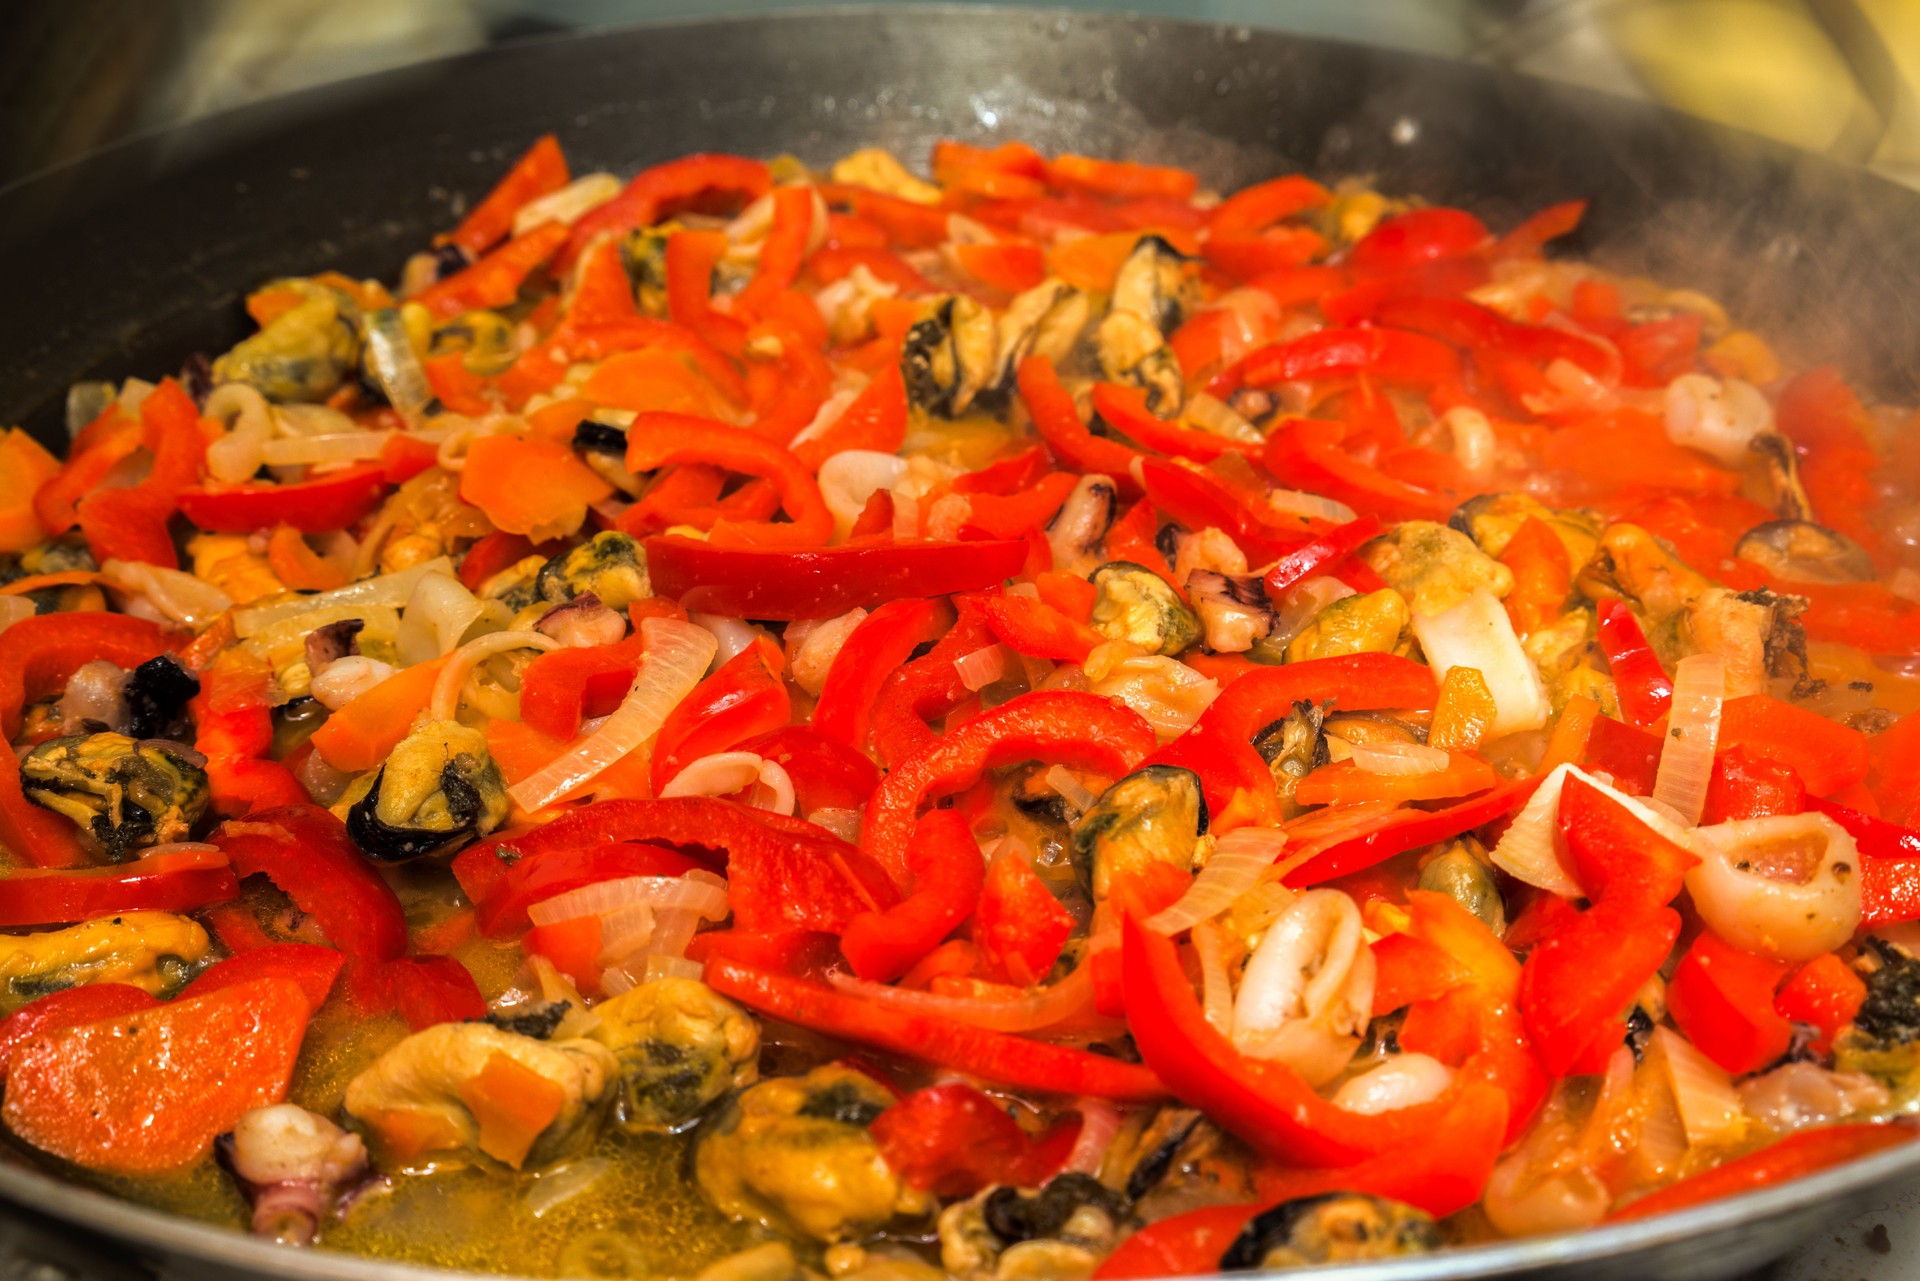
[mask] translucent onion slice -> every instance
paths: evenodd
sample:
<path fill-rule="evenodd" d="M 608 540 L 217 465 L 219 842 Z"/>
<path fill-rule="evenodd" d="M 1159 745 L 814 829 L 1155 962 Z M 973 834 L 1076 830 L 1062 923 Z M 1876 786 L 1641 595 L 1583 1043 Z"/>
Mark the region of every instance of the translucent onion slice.
<path fill-rule="evenodd" d="M 1305 580 L 1289 590 L 1280 603 L 1270 635 L 1273 644 L 1284 644 L 1298 634 L 1326 607 L 1338 600 L 1357 594 L 1354 589 L 1337 579 L 1329 576 L 1317 576 Z"/>
<path fill-rule="evenodd" d="M 1080 1129 L 1073 1147 L 1061 1168 L 1062 1172 L 1075 1172 L 1093 1176 L 1098 1175 L 1108 1150 L 1118 1133 L 1122 1120 L 1119 1110 L 1107 1101 L 1096 1098 L 1081 1098 L 1075 1105 L 1080 1117 Z"/>
<path fill-rule="evenodd" d="M 1346 523 L 1356 519 L 1357 514 L 1353 508 L 1336 500 L 1305 491 L 1282 488 L 1269 491 L 1268 505 L 1278 512 L 1340 523 Z"/>
<path fill-rule="evenodd" d="M 1441 749 L 1420 744 L 1404 742 L 1360 743 L 1352 745 L 1350 758 L 1360 771 L 1383 776 L 1410 777 L 1436 773 L 1447 769 L 1450 763 L 1450 754 Z"/>
<path fill-rule="evenodd" d="M 397 572 L 356 582 L 335 590 L 307 596 L 300 596 L 266 605 L 236 610 L 233 616 L 236 634 L 244 639 L 280 622 L 314 611 L 331 607 L 379 605 L 397 608 L 406 604 L 420 580 L 432 574 L 453 575 L 454 567 L 450 558 L 439 557 Z"/>
<path fill-rule="evenodd" d="M 1278 830 L 1249 827 L 1232 830 L 1219 838 L 1210 857 L 1182 898 L 1145 921 L 1148 929 L 1170 936 L 1211 919 L 1229 908 L 1242 895 L 1254 887 L 1275 862 L 1287 843 L 1287 834 Z"/>
<path fill-rule="evenodd" d="M 527 911 L 534 925 L 548 925 L 589 915 L 607 921 L 615 912 L 641 904 L 656 913 L 674 910 L 691 911 L 707 919 L 723 919 L 730 909 L 727 889 L 713 874 L 695 871 L 679 877 L 635 876 L 596 882 L 533 904 Z"/>
<path fill-rule="evenodd" d="M 521 648 L 527 648 L 544 651 L 561 648 L 560 642 L 540 632 L 529 630 L 509 630 L 489 634 L 465 643 L 450 655 L 437 675 L 429 701 L 429 715 L 434 721 L 449 721 L 456 718 L 463 689 L 470 674 L 481 663 L 497 654 Z"/>
<path fill-rule="evenodd" d="M 647 956 L 645 976 L 646 982 L 667 977 L 700 980 L 704 973 L 703 965 L 678 955 L 671 956 L 651 951 Z"/>
<path fill-rule="evenodd" d="M 1676 666 L 1668 728 L 1657 771 L 1652 799 L 1675 810 L 1687 827 L 1696 826 L 1701 819 L 1711 779 L 1725 693 L 1725 660 L 1718 654 L 1695 654 L 1681 659 Z"/>
<path fill-rule="evenodd" d="M 753 753 L 737 751 L 711 754 L 689 763 L 660 790 L 661 797 L 688 796 L 728 796 L 746 789 L 752 789 L 747 802 L 755 808 L 790 815 L 794 809 L 795 795 L 790 775 L 782 765 Z"/>
<path fill-rule="evenodd" d="M 1202 392 L 1191 398 L 1181 411 L 1184 419 L 1200 429 L 1225 438 L 1250 443 L 1258 443 L 1263 438 L 1251 422 L 1216 398 Z"/>
<path fill-rule="evenodd" d="M 101 574 L 114 586 L 123 591 L 141 596 L 166 618 L 197 630 L 211 624 L 216 617 L 233 605 L 232 599 L 217 586 L 192 574 L 144 563 L 110 559 L 102 565 Z"/>
<path fill-rule="evenodd" d="M 960 656 L 954 660 L 954 667 L 961 682 L 969 692 L 976 692 L 1004 678 L 1008 667 L 1006 646 L 994 644 Z"/>
<path fill-rule="evenodd" d="M 655 935 L 655 915 L 651 902 L 637 902 L 613 910 L 601 917 L 601 951 L 597 962 L 603 967 L 615 966 L 645 949 Z"/>
<path fill-rule="evenodd" d="M 1496 714 L 1488 729 L 1489 735 L 1496 736 L 1544 727 L 1551 710 L 1544 685 L 1531 658 L 1527 655 L 1501 602 L 1483 587 L 1478 589 L 1464 602 L 1438 614 L 1413 616 L 1412 627 L 1438 682 L 1455 665 L 1479 668 L 1495 704 Z"/>
<path fill-rule="evenodd" d="M 1490 854 L 1491 862 L 1515 878 L 1563 897 L 1578 897 L 1584 892 L 1566 865 L 1566 855 L 1558 821 L 1558 809 L 1565 781 L 1571 774 L 1596 787 L 1668 839 L 1684 841 L 1685 831 L 1664 815 L 1649 808 L 1643 798 L 1629 797 L 1598 777 L 1571 765 L 1561 765 L 1546 775 Z"/>
<path fill-rule="evenodd" d="M 1093 808 L 1098 799 L 1097 795 L 1085 786 L 1064 766 L 1054 765 L 1049 768 L 1044 777 L 1048 785 L 1078 812 L 1083 814 Z"/>
<path fill-rule="evenodd" d="M 272 466 L 314 465 L 367 460 L 379 457 L 385 444 L 392 437 L 388 432 L 356 431 L 273 439 L 259 445 L 258 452 L 263 463 Z"/>
<path fill-rule="evenodd" d="M 647 618 L 642 623 L 645 654 L 633 684 L 619 707 L 596 731 L 556 759 L 509 789 L 510 798 L 526 812 L 541 810 L 650 741 L 672 710 L 692 691 L 707 670 L 719 646 L 712 633 L 691 623 L 665 618 Z"/>
<path fill-rule="evenodd" d="M 1716 1065 L 1689 1041 L 1670 1028 L 1660 1027 L 1653 1032 L 1653 1043 L 1663 1057 L 1667 1075 L 1689 1141 L 1696 1146 L 1738 1137 L 1745 1125 L 1744 1107 L 1727 1071 Z"/>
<path fill-rule="evenodd" d="M 828 973 L 827 982 L 840 992 L 859 997 L 890 1008 L 945 1017 L 984 1029 L 1011 1033 L 1030 1032 L 1056 1025 L 1091 1007 L 1093 992 L 1091 968 L 1083 964 L 1057 983 L 1024 997 L 1005 1000 L 950 996 L 863 980 L 843 972 Z"/>
<path fill-rule="evenodd" d="M 604 172 L 594 172 L 582 176 L 555 191 L 525 203 L 515 212 L 511 233 L 515 238 L 522 235 L 549 221 L 571 225 L 587 212 L 611 199 L 620 192 L 623 184 L 617 176 Z"/>
<path fill-rule="evenodd" d="M 1231 1034 L 1233 1018 L 1233 992 L 1225 961 L 1221 928 L 1210 922 L 1200 922 L 1193 927 L 1191 938 L 1201 972 L 1202 1003 L 1204 1018 L 1222 1036 Z"/>

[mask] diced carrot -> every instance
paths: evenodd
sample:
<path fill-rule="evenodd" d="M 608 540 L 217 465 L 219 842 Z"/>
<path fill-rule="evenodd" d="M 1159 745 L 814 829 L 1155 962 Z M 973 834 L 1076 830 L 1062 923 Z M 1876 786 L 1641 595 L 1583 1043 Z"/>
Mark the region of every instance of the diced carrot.
<path fill-rule="evenodd" d="M 565 1089 L 498 1050 L 489 1057 L 479 1074 L 462 1084 L 458 1093 L 479 1124 L 478 1146 L 484 1153 L 518 1170 L 540 1133 L 557 1117 L 565 1101 Z"/>
<path fill-rule="evenodd" d="M 16 552 L 24 550 L 43 540 L 45 533 L 35 512 L 34 499 L 40 487 L 60 471 L 60 463 L 26 431 L 15 428 L 0 435 L 0 552 Z"/>
<path fill-rule="evenodd" d="M 276 527 L 268 541 L 268 563 L 275 576 L 289 589 L 297 591 L 328 591 L 344 586 L 349 580 L 345 569 L 321 557 L 307 543 L 299 530 L 284 524 Z"/>
<path fill-rule="evenodd" d="M 587 467 L 567 446 L 548 440 L 502 434 L 480 438 L 471 445 L 461 477 L 460 498 L 480 508 L 498 529 L 525 535 L 538 542 L 575 533 L 584 522 L 588 506 L 611 495 L 613 485 Z"/>
<path fill-rule="evenodd" d="M 1538 771 L 1543 774 L 1562 764 L 1577 764 L 1584 760 L 1589 740 L 1600 709 L 1596 701 L 1585 695 L 1575 695 L 1569 699 L 1551 733 Z"/>
<path fill-rule="evenodd" d="M 216 1136 L 230 1129 L 245 1111 L 284 1099 L 311 1010 L 297 982 L 268 978 L 116 1018 L 43 1033 L 24 1042 L 13 1052 L 0 1118 L 17 1137 L 41 1150 L 88 1169 L 115 1174 L 145 1174 L 177 1169 L 207 1155 Z"/>
<path fill-rule="evenodd" d="M 314 748 L 333 767 L 348 772 L 362 772 L 380 765 L 412 728 L 414 719 L 426 705 L 444 659 L 406 667 L 358 696 L 330 716 L 311 738 Z"/>
<path fill-rule="evenodd" d="M 666 411 L 716 419 L 729 413 L 727 402 L 711 381 L 678 356 L 656 347 L 617 353 L 603 361 L 582 387 L 583 396 L 597 405 L 640 412 Z"/>

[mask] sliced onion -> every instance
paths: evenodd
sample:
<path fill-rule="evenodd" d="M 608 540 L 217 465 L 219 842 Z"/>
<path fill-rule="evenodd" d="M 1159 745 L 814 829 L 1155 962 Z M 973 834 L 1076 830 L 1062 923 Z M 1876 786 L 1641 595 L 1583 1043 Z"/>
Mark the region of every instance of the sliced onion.
<path fill-rule="evenodd" d="M 1579 897 L 1584 891 L 1567 867 L 1565 847 L 1558 820 L 1559 805 L 1566 779 L 1572 775 L 1597 788 L 1666 838 L 1684 843 L 1686 832 L 1665 816 L 1648 808 L 1644 799 L 1625 795 L 1601 778 L 1571 765 L 1560 765 L 1546 775 L 1489 856 L 1494 865 L 1526 883 L 1566 898 Z"/>
<path fill-rule="evenodd" d="M 226 383 L 209 392 L 203 407 L 206 416 L 227 423 L 228 431 L 207 446 L 206 457 L 209 474 L 217 481 L 232 484 L 244 483 L 252 478 L 265 461 L 263 450 L 273 435 L 272 410 L 264 396 L 248 383 Z"/>
<path fill-rule="evenodd" d="M 537 1219 L 586 1192 L 613 1168 L 612 1160 L 601 1157 L 591 1157 L 573 1161 L 535 1175 L 533 1185 L 524 1196 L 524 1203 L 529 1213 Z"/>
<path fill-rule="evenodd" d="M 1181 412 L 1183 418 L 1202 430 L 1228 439 L 1250 443 L 1256 443 L 1262 440 L 1259 430 L 1244 417 L 1213 396 L 1201 392 L 1188 400 Z"/>
<path fill-rule="evenodd" d="M 907 476 L 908 461 L 893 454 L 867 450 L 844 450 L 827 458 L 818 469 L 818 481 L 823 499 L 833 514 L 842 536 L 851 528 L 874 492 L 883 489 L 891 489 Z"/>
<path fill-rule="evenodd" d="M 1243 826 L 1220 836 L 1204 866 L 1181 898 L 1145 921 L 1148 929 L 1170 936 L 1209 920 L 1228 909 L 1238 898 L 1259 883 L 1263 875 L 1273 866 L 1288 841 L 1287 833 L 1272 829 Z"/>
<path fill-rule="evenodd" d="M 961 682 L 969 692 L 976 692 L 1004 678 L 1008 667 L 1006 646 L 993 644 L 954 659 L 954 667 Z"/>
<path fill-rule="evenodd" d="M 1690 1143 L 1697 1147 L 1739 1137 L 1746 1124 L 1742 1101 L 1728 1074 L 1685 1038 L 1670 1028 L 1660 1027 L 1653 1032 L 1653 1045 L 1662 1053 L 1669 1083 Z"/>
<path fill-rule="evenodd" d="M 1357 514 L 1353 508 L 1336 500 L 1304 491 L 1281 488 L 1268 492 L 1268 504 L 1274 511 L 1338 523 L 1346 523 L 1356 519 Z"/>
<path fill-rule="evenodd" d="M 1091 969 L 1083 964 L 1057 983 L 1024 997 L 1005 1000 L 951 996 L 868 981 L 843 972 L 828 973 L 827 980 L 836 990 L 902 1011 L 937 1015 L 990 1030 L 1013 1033 L 1034 1031 L 1056 1025 L 1091 1007 L 1093 991 Z"/>
<path fill-rule="evenodd" d="M 1450 754 L 1441 749 L 1409 742 L 1385 742 L 1381 743 L 1356 743 L 1351 746 L 1350 758 L 1359 770 L 1375 775 L 1399 777 L 1414 777 L 1440 772 L 1448 768 L 1451 762 Z"/>
<path fill-rule="evenodd" d="M 618 195 L 623 185 L 620 179 L 611 173 L 593 172 L 575 179 L 557 190 L 523 204 L 515 213 L 510 235 L 519 237 L 547 222 L 557 222 L 570 226 L 586 213 Z"/>
<path fill-rule="evenodd" d="M 834 618 L 791 624 L 786 631 L 786 646 L 791 677 L 799 686 L 817 697 L 821 694 L 840 650 L 869 612 L 858 607 Z"/>
<path fill-rule="evenodd" d="M 396 607 L 406 605 L 419 581 L 431 574 L 454 574 L 450 558 L 440 557 L 393 573 L 367 579 L 330 591 L 235 611 L 233 617 L 236 633 L 240 638 L 247 638 L 275 624 L 312 611 L 333 607 L 374 605 Z"/>
<path fill-rule="evenodd" d="M 1487 733 L 1497 736 L 1544 727 L 1551 710 L 1543 683 L 1534 664 L 1521 645 L 1507 613 L 1499 600 L 1482 587 L 1460 604 L 1437 615 L 1415 614 L 1411 625 L 1438 682 L 1456 665 L 1479 668 L 1497 710 Z"/>
<path fill-rule="evenodd" d="M 428 574 L 420 579 L 407 600 L 395 638 L 395 648 L 402 665 L 409 666 L 451 654 L 481 611 L 481 601 L 452 574 Z"/>
<path fill-rule="evenodd" d="M 1078 1100 L 1075 1106 L 1080 1116 L 1080 1128 L 1074 1145 L 1062 1167 L 1062 1171 L 1097 1176 L 1103 1164 L 1107 1152 L 1118 1133 L 1122 1119 L 1119 1110 L 1106 1100 L 1088 1097 Z"/>
<path fill-rule="evenodd" d="M 684 909 L 709 920 L 721 920 L 730 912 L 727 889 L 711 875 L 695 871 L 679 877 L 635 876 L 596 882 L 533 904 L 527 911 L 532 923 L 542 926 L 581 917 L 597 917 L 604 921 L 619 910 L 643 905 L 655 913 Z"/>
<path fill-rule="evenodd" d="M 395 674 L 397 669 L 390 664 L 362 655 L 354 654 L 335 660 L 317 675 L 311 676 L 310 695 L 331 711 L 338 711 L 356 698 L 368 692 Z M 434 719 L 452 719 L 450 715 Z"/>
<path fill-rule="evenodd" d="M 1680 659 L 1675 669 L 1668 731 L 1664 739 L 1652 799 L 1675 810 L 1687 828 L 1697 825 L 1704 810 L 1717 745 L 1726 684 L 1724 659 L 1719 654 L 1696 654 Z"/>
<path fill-rule="evenodd" d="M 1280 603 L 1270 635 L 1273 644 L 1283 645 L 1304 630 L 1321 611 L 1336 601 L 1357 594 L 1354 589 L 1337 579 L 1329 576 L 1315 576 L 1307 579 L 1289 589 Z"/>
<path fill-rule="evenodd" d="M 393 438 L 391 432 L 359 431 L 289 437 L 266 441 L 260 448 L 261 461 L 269 466 L 317 465 L 367 460 L 379 457 L 388 441 Z"/>
<path fill-rule="evenodd" d="M 757 808 L 790 815 L 794 807 L 794 791 L 790 776 L 782 765 L 750 752 L 734 751 L 707 755 L 689 763 L 660 790 L 660 797 L 693 796 L 729 796 L 744 789 L 753 788 L 749 803 Z"/>
<path fill-rule="evenodd" d="M 844 808 L 822 808 L 811 811 L 805 815 L 806 821 L 822 828 L 850 843 L 857 843 L 863 815 L 861 810 Z"/>
<path fill-rule="evenodd" d="M 705 674 L 718 646 L 712 633 L 696 625 L 667 618 L 648 618 L 641 623 L 645 654 L 633 684 L 617 710 L 596 731 L 556 759 L 509 789 L 510 796 L 525 812 L 541 810 L 644 745 L 656 734 L 669 713 L 689 694 Z"/>
<path fill-rule="evenodd" d="M 1203 1014 L 1208 1024 L 1223 1036 L 1231 1035 L 1233 1020 L 1233 992 L 1224 957 L 1222 929 L 1211 922 L 1204 921 L 1193 925 L 1191 938 L 1201 974 L 1201 990 Z"/>
<path fill-rule="evenodd" d="M 1096 794 L 1086 787 L 1065 767 L 1056 764 L 1050 767 L 1044 776 L 1046 783 L 1051 787 L 1078 813 L 1083 814 L 1091 810 L 1098 800 Z"/>
<path fill-rule="evenodd" d="M 700 963 L 681 956 L 649 952 L 646 959 L 645 982 L 662 978 L 703 979 L 704 968 Z"/>
<path fill-rule="evenodd" d="M 1390 1058 L 1371 1069 L 1344 1082 L 1332 1096 L 1333 1105 L 1347 1111 L 1367 1115 L 1374 1115 L 1430 1102 L 1448 1089 L 1455 1076 L 1454 1069 L 1423 1053 L 1403 1053 Z"/>
<path fill-rule="evenodd" d="M 214 584 L 192 574 L 146 563 L 109 559 L 102 565 L 101 574 L 121 590 L 142 596 L 167 619 L 198 630 L 212 623 L 219 615 L 233 606 L 232 598 Z"/>
<path fill-rule="evenodd" d="M 695 612 L 689 615 L 690 621 L 711 633 L 718 644 L 712 662 L 715 668 L 730 661 L 752 644 L 762 634 L 759 629 L 739 618 Z"/>
<path fill-rule="evenodd" d="M 788 444 L 790 448 L 823 436 L 858 398 L 863 388 L 857 387 L 847 387 L 834 392 L 823 402 L 813 418 L 795 434 Z M 822 311 L 827 310 L 823 302 Z"/>
<path fill-rule="evenodd" d="M 1479 410 L 1466 406 L 1456 406 L 1442 415 L 1435 425 L 1448 433 L 1453 454 L 1464 470 L 1471 474 L 1482 474 L 1494 463 L 1497 446 L 1497 441 L 1487 416 Z"/>
<path fill-rule="evenodd" d="M 373 380 L 397 413 L 409 424 L 417 425 L 435 397 L 398 307 L 371 310 L 364 316 L 365 365 Z"/>
<path fill-rule="evenodd" d="M 643 951 L 654 938 L 656 923 L 654 910 L 650 903 L 641 902 L 614 909 L 600 918 L 601 932 L 601 950 L 597 962 L 603 967 L 614 966 Z"/>
<path fill-rule="evenodd" d="M 491 633 L 463 644 L 447 658 L 436 678 L 429 701 L 429 715 L 433 721 L 450 721 L 456 719 L 462 691 L 471 672 L 481 663 L 497 654 L 523 648 L 545 651 L 562 648 L 559 641 L 538 631 L 519 629 Z"/>

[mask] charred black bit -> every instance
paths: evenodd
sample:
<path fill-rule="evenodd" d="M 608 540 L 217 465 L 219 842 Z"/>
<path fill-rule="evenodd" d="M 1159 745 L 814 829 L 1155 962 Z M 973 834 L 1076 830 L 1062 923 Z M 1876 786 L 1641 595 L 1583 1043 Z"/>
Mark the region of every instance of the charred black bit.
<path fill-rule="evenodd" d="M 1187 532 L 1184 528 L 1174 522 L 1159 527 L 1155 534 L 1154 544 L 1170 565 L 1175 561 L 1180 540 Z"/>
<path fill-rule="evenodd" d="M 570 1008 L 570 1002 L 560 1001 L 540 1004 L 523 1010 L 499 1011 L 487 1014 L 485 1021 L 502 1030 L 540 1040 L 549 1039 Z"/>
<path fill-rule="evenodd" d="M 1057 1236 L 1073 1214 L 1083 1206 L 1096 1206 L 1117 1222 L 1126 1210 L 1120 1196 L 1091 1176 L 1074 1171 L 1056 1176 L 1037 1193 L 1029 1196 L 1012 1187 L 999 1187 L 986 1198 L 983 1208 L 986 1225 L 1001 1241 L 1009 1244 Z"/>
<path fill-rule="evenodd" d="M 1920 960 L 1876 937 L 1868 937 L 1863 943 L 1880 961 L 1878 968 L 1866 975 L 1867 995 L 1854 1019 L 1854 1025 L 1860 1032 L 1885 1045 L 1904 1045 L 1920 1039 Z"/>
<path fill-rule="evenodd" d="M 572 447 L 579 452 L 615 455 L 624 458 L 627 448 L 627 433 L 623 428 L 591 418 L 582 420 L 576 427 Z"/>
<path fill-rule="evenodd" d="M 200 681 L 171 655 L 161 655 L 142 663 L 127 676 L 124 691 L 130 723 L 127 733 L 134 739 L 187 738 L 184 716 L 188 702 L 200 692 Z"/>
<path fill-rule="evenodd" d="M 1205 1121 L 1204 1115 L 1196 1111 L 1186 1121 L 1175 1128 L 1162 1143 L 1137 1161 L 1129 1175 L 1125 1187 L 1125 1196 L 1128 1202 L 1137 1202 L 1149 1194 L 1166 1178 L 1183 1147 Z"/>
<path fill-rule="evenodd" d="M 215 388 L 212 373 L 212 358 L 205 352 L 196 351 L 187 357 L 182 366 L 179 377 L 181 384 L 198 406 L 203 406 L 207 395 Z"/>
<path fill-rule="evenodd" d="M 1440 1247 L 1441 1239 L 1435 1221 L 1424 1212 L 1400 1202 L 1361 1193 L 1335 1192 L 1288 1201 L 1254 1217 L 1219 1259 L 1221 1271 L 1246 1271 L 1387 1258 L 1426 1252 Z"/>
<path fill-rule="evenodd" d="M 305 655 L 311 675 L 317 677 L 334 663 L 346 657 L 358 654 L 357 635 L 366 627 L 363 619 L 349 618 L 335 621 L 313 629 L 305 638 Z"/>
<path fill-rule="evenodd" d="M 798 1112 L 800 1116 L 829 1120 L 863 1128 L 870 1125 L 886 1109 L 867 1096 L 850 1082 L 838 1082 L 812 1094 Z"/>
<path fill-rule="evenodd" d="M 1636 1063 L 1642 1060 L 1645 1050 L 1655 1029 L 1655 1022 L 1644 1008 L 1636 1003 L 1629 1012 L 1627 1019 L 1627 1032 L 1623 1042 L 1630 1050 Z"/>
<path fill-rule="evenodd" d="M 1397 1055 L 1403 1050 L 1397 1038 L 1405 1022 L 1406 1011 L 1405 1007 L 1373 1018 L 1369 1022 L 1363 1042 L 1356 1054 L 1356 1059 L 1363 1060 L 1377 1056 Z"/>
<path fill-rule="evenodd" d="M 473 259 L 463 247 L 454 243 L 447 243 L 435 247 L 431 252 L 434 260 L 436 280 L 444 280 L 470 266 Z"/>

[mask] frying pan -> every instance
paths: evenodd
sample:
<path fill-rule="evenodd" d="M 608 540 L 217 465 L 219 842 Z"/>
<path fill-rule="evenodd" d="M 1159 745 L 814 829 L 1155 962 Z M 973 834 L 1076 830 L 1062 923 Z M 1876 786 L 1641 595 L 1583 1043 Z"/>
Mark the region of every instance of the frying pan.
<path fill-rule="evenodd" d="M 537 133 L 557 131 L 577 169 L 625 172 L 690 151 L 792 152 L 815 164 L 875 143 L 917 160 L 942 135 L 1187 165 L 1222 189 L 1298 168 L 1325 178 L 1368 173 L 1384 188 L 1471 207 L 1497 226 L 1552 202 L 1583 196 L 1594 202 L 1574 250 L 1710 292 L 1801 361 L 1835 360 L 1886 398 L 1919 399 L 1920 196 L 1866 174 L 1644 106 L 1457 64 L 1274 33 L 1134 18 L 966 7 L 827 11 L 644 27 L 525 43 L 330 87 L 133 141 L 0 192 L 0 418 L 61 442 L 64 391 L 75 379 L 170 373 L 195 351 L 220 352 L 246 331 L 238 300 L 264 278 L 331 268 L 384 277 L 478 196 Z M 1654 1220 L 1335 1271 L 1351 1281 L 1426 1281 L 1530 1275 L 1704 1280 L 1768 1263 L 1920 1166 L 1919 1143 L 1787 1185 Z M 69 1186 L 13 1150 L 0 1152 L 0 1195 L 28 1211 L 0 1228 L 0 1238 L 40 1230 L 31 1250 L 88 1275 L 140 1276 L 147 1260 L 184 1276 L 363 1280 L 451 1275 L 342 1255 L 292 1252 Z"/>

